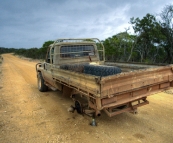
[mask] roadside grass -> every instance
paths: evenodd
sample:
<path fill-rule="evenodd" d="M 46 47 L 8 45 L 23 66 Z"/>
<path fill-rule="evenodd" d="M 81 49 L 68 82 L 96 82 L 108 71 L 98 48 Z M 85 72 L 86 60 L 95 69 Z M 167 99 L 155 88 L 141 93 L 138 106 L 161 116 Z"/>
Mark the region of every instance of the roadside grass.
<path fill-rule="evenodd" d="M 2 60 L 3 60 L 1 54 L 0 57 L 0 75 L 2 72 L 1 68 Z"/>
<path fill-rule="evenodd" d="M 34 59 L 23 56 L 15 54 L 12 54 L 15 56 L 21 59 L 26 60 L 30 62 L 44 62 L 46 60 L 42 59 Z"/>
<path fill-rule="evenodd" d="M 0 65 L 2 62 L 2 56 L 0 54 Z"/>
<path fill-rule="evenodd" d="M 3 59 L 1 55 L 0 56 L 0 90 L 3 86 L 2 85 L 2 79 L 1 78 L 3 74 L 2 73 L 2 66 L 1 66 Z"/>

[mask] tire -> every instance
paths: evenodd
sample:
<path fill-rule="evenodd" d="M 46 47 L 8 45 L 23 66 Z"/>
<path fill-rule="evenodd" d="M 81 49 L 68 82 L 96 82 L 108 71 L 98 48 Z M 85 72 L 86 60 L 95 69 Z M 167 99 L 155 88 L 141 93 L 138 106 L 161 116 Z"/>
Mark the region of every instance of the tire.
<path fill-rule="evenodd" d="M 101 77 L 113 75 L 121 73 L 121 69 L 118 67 L 111 66 L 97 65 L 85 65 L 84 68 L 84 73 L 92 75 L 101 76 Z"/>
<path fill-rule="evenodd" d="M 83 73 L 84 69 L 84 65 L 87 65 L 85 64 L 74 64 L 72 65 L 62 65 L 61 64 L 60 69 L 68 70 L 76 72 Z"/>
<path fill-rule="evenodd" d="M 37 83 L 39 91 L 44 92 L 45 92 L 49 89 L 47 88 L 49 87 L 44 84 L 44 80 L 41 73 L 39 71 L 37 79 Z"/>

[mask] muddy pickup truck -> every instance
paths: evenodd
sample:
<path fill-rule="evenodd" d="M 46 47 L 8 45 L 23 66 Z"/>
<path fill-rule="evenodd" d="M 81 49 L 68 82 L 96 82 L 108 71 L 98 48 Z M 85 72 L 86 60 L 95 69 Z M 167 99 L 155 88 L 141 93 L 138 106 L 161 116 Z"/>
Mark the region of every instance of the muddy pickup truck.
<path fill-rule="evenodd" d="M 75 109 L 78 113 L 82 114 L 84 113 L 88 115 L 100 116 L 103 110 L 109 117 L 125 112 L 137 113 L 137 108 L 144 105 L 149 104 L 149 100 L 148 102 L 146 97 L 155 93 L 163 91 L 167 89 L 173 85 L 173 65 L 162 66 L 152 65 L 131 64 L 127 63 L 115 63 L 105 62 L 105 54 L 104 47 L 100 40 L 96 38 L 88 38 L 86 39 L 59 39 L 49 46 L 47 53 L 45 62 L 36 64 L 36 68 L 38 83 L 38 89 L 42 92 L 48 91 L 48 88 L 61 90 L 64 95 L 68 95 L 74 100 L 74 105 L 70 107 L 69 111 L 74 111 Z"/>

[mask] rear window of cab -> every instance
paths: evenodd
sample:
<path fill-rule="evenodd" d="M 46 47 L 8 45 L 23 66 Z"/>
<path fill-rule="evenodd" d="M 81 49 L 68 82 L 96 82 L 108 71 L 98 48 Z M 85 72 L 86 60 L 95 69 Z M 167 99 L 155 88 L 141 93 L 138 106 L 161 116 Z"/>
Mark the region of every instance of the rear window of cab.
<path fill-rule="evenodd" d="M 66 46 L 61 46 L 60 51 L 60 57 L 65 58 L 69 58 L 73 57 L 72 58 L 76 57 L 91 56 L 95 55 L 94 48 L 94 46 L 92 45 L 70 45 Z"/>

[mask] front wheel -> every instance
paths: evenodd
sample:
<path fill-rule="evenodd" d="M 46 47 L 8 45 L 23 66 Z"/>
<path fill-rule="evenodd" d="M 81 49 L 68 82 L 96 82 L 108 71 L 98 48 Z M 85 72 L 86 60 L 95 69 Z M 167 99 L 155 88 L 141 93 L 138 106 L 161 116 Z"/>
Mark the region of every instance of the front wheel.
<path fill-rule="evenodd" d="M 44 92 L 48 90 L 48 87 L 44 84 L 44 80 L 41 73 L 39 71 L 37 78 L 37 82 L 39 91 Z"/>

